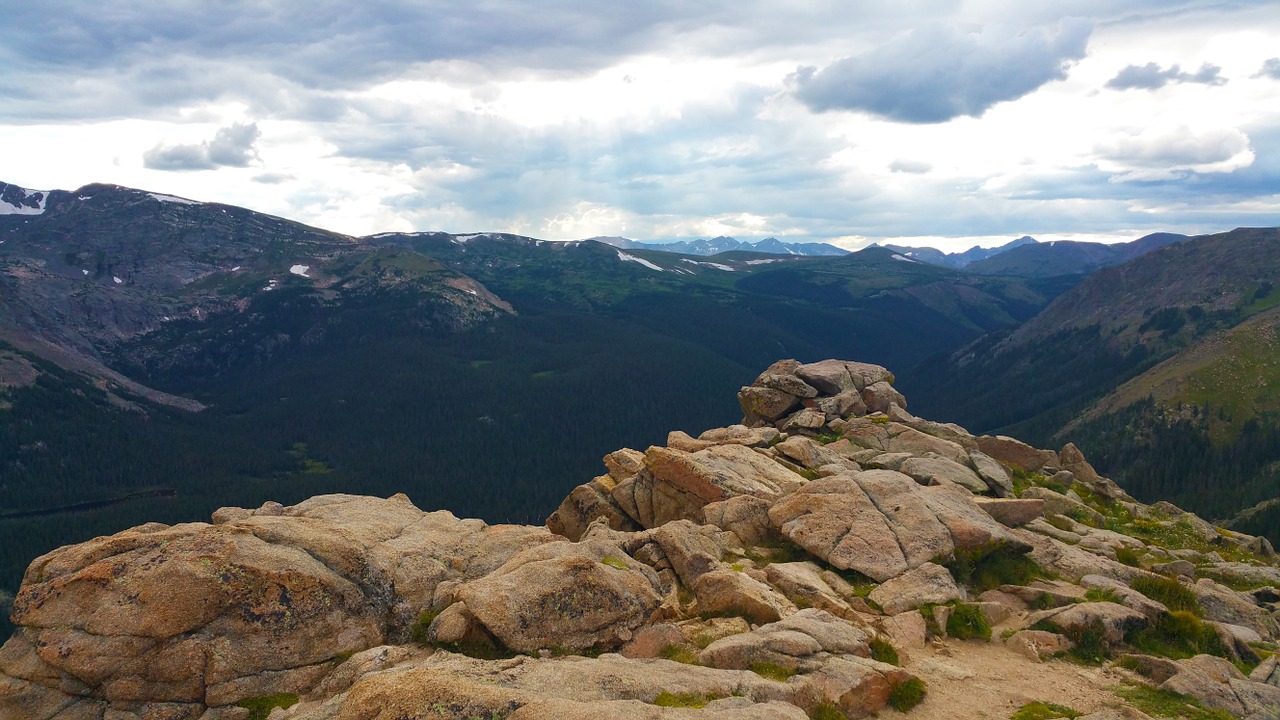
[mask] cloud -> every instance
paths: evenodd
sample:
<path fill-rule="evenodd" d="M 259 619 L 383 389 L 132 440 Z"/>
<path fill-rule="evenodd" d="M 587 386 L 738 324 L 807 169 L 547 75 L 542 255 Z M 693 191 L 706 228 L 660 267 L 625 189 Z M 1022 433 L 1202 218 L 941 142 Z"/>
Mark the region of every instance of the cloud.
<path fill-rule="evenodd" d="M 259 158 L 254 145 L 261 134 L 255 123 L 245 124 L 235 123 L 216 131 L 213 140 L 195 144 L 181 144 L 169 146 L 158 144 L 143 154 L 144 167 L 157 170 L 178 171 L 206 170 L 221 167 L 246 167 Z"/>
<path fill-rule="evenodd" d="M 1248 136 L 1236 128 L 1218 128 L 1196 131 L 1184 126 L 1170 128 L 1147 128 L 1139 132 L 1116 134 L 1097 143 L 1093 149 L 1106 169 L 1114 173 L 1113 178 L 1119 180 L 1157 180 L 1181 177 L 1192 171 L 1201 173 L 1230 172 L 1253 163 L 1254 157 Z"/>
<path fill-rule="evenodd" d="M 296 176 L 291 174 L 279 173 L 262 173 L 251 178 L 252 182 L 271 185 L 275 185 L 296 180 Z"/>
<path fill-rule="evenodd" d="M 1106 83 L 1106 87 L 1113 90 L 1146 89 L 1152 90 L 1161 88 L 1170 83 L 1190 83 L 1217 86 L 1226 84 L 1227 80 L 1220 76 L 1221 67 L 1206 63 L 1194 74 L 1182 72 L 1180 66 L 1175 64 L 1164 70 L 1156 63 L 1150 62 L 1142 66 L 1130 65 L 1125 67 Z"/>
<path fill-rule="evenodd" d="M 888 166 L 890 171 L 915 174 L 923 174 L 929 172 L 933 166 L 928 162 L 904 159 L 896 159 Z"/>
<path fill-rule="evenodd" d="M 1093 24 L 1076 19 L 1060 22 L 1054 31 L 1032 30 L 1018 33 L 992 28 L 979 32 L 961 32 L 953 27 L 936 24 L 907 32 L 864 54 L 841 59 L 820 70 L 810 67 L 800 68 L 790 79 L 796 96 L 814 111 L 859 110 L 893 120 L 914 123 L 939 123 L 963 116 L 980 116 L 995 104 L 1020 98 L 1048 82 L 1065 78 L 1068 66 L 1084 56 Z"/>
<path fill-rule="evenodd" d="M 1262 67 L 1254 77 L 1268 77 L 1273 79 L 1280 80 L 1280 57 L 1275 58 L 1271 58 L 1265 61 Z"/>

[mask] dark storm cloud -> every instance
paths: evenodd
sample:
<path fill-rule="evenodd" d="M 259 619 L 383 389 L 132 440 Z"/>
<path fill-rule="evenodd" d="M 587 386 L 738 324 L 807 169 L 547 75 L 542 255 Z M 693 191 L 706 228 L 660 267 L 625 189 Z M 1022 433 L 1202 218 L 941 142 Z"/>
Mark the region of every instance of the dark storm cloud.
<path fill-rule="evenodd" d="M 1190 83 L 1216 86 L 1224 84 L 1228 81 L 1220 76 L 1221 67 L 1206 63 L 1195 73 L 1187 73 L 1182 71 L 1179 65 L 1175 64 L 1166 69 L 1153 62 L 1140 66 L 1131 64 L 1123 69 L 1114 77 L 1105 84 L 1107 88 L 1117 90 L 1140 89 L 1158 89 L 1170 83 Z"/>
<path fill-rule="evenodd" d="M 218 130 L 212 140 L 197 144 L 157 145 L 143 154 L 144 167 L 159 170 L 184 171 L 213 169 L 219 167 L 246 167 L 258 157 L 254 145 L 260 135 L 257 125 L 236 123 Z"/>
<path fill-rule="evenodd" d="M 1082 21 L 1062 21 L 1054 31 L 1036 30 L 1012 33 L 990 29 L 982 32 L 962 32 L 950 26 L 933 25 L 908 32 L 864 54 L 842 59 L 822 69 L 804 68 L 791 77 L 797 97 L 815 111 L 859 110 L 894 120 L 915 123 L 937 123 L 963 116 L 979 116 L 993 105 L 1024 96 L 1048 82 L 1064 78 L 1067 66 L 1083 57 L 1093 25 Z"/>

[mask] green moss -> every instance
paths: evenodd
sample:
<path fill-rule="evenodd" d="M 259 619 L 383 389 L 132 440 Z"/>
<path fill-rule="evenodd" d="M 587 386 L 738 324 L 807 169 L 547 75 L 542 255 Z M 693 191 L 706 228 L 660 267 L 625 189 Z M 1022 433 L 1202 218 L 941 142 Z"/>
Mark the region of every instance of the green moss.
<path fill-rule="evenodd" d="M 869 644 L 872 658 L 877 661 L 897 666 L 900 661 L 897 651 L 892 644 L 881 638 L 877 637 L 870 640 Z"/>
<path fill-rule="evenodd" d="M 808 553 L 798 546 L 786 540 L 775 540 L 766 542 L 754 547 L 746 549 L 744 554 L 759 567 L 763 567 L 773 563 L 782 563 L 808 561 L 812 559 Z"/>
<path fill-rule="evenodd" d="M 814 438 L 819 444 L 826 445 L 838 441 L 842 436 L 837 433 L 820 433 Z"/>
<path fill-rule="evenodd" d="M 888 424 L 892 421 L 886 416 L 874 416 L 869 418 L 872 423 L 879 424 Z"/>
<path fill-rule="evenodd" d="M 251 710 L 247 720 L 265 720 L 274 708 L 288 708 L 295 704 L 299 701 L 299 696 L 292 693 L 279 693 L 275 694 L 253 697 L 242 700 L 235 704 L 239 707 Z"/>
<path fill-rule="evenodd" d="M 1181 720 L 1232 720 L 1232 716 L 1224 711 L 1206 708 L 1197 700 L 1188 696 L 1135 683 L 1131 683 L 1124 686 L 1111 688 L 1115 693 L 1137 709 L 1155 717 L 1168 718 L 1177 718 Z"/>
<path fill-rule="evenodd" d="M 685 646 L 672 644 L 662 648 L 659 653 L 660 657 L 685 664 L 695 665 L 699 664 L 698 656 L 693 650 Z"/>
<path fill-rule="evenodd" d="M 829 703 L 821 703 L 810 709 L 807 714 L 811 720 L 848 720 L 847 715 L 836 706 Z"/>
<path fill-rule="evenodd" d="M 1024 705 L 1010 717 L 1010 720 L 1050 720 L 1056 718 L 1064 718 L 1073 719 L 1079 717 L 1082 713 L 1078 712 L 1071 708 L 1059 704 L 1036 701 Z"/>
<path fill-rule="evenodd" d="M 1173 578 L 1143 576 L 1134 579 L 1131 584 L 1132 588 L 1147 597 L 1163 604 L 1170 610 L 1186 611 L 1199 615 L 1203 614 L 1200 605 L 1193 592 L 1179 581 Z"/>
<path fill-rule="evenodd" d="M 429 644 L 428 635 L 428 630 L 431 624 L 439 613 L 428 610 L 421 612 L 410 632 L 410 640 L 415 643 L 421 645 L 425 645 Z"/>
<path fill-rule="evenodd" d="M 609 567 L 621 570 L 629 570 L 628 565 L 623 560 L 611 555 L 603 558 L 600 562 Z"/>
<path fill-rule="evenodd" d="M 674 693 L 663 691 L 654 700 L 655 705 L 663 707 L 690 708 L 701 708 L 718 697 L 696 693 Z"/>
<path fill-rule="evenodd" d="M 340 664 L 351 658 L 356 652 L 354 649 L 349 651 L 345 651 L 337 654 L 331 660 L 336 664 Z"/>
<path fill-rule="evenodd" d="M 749 664 L 749 669 L 756 674 L 764 678 L 780 682 L 784 682 L 789 678 L 796 674 L 795 670 L 767 662 L 758 662 Z"/>
<path fill-rule="evenodd" d="M 977 638 L 990 640 L 992 629 L 987 619 L 978 606 L 965 603 L 956 603 L 950 616 L 947 621 L 947 634 L 951 637 L 959 639 L 966 639 Z"/>
<path fill-rule="evenodd" d="M 890 707 L 900 712 L 908 712 L 922 701 L 926 694 L 926 688 L 924 682 L 918 678 L 912 678 L 894 686 L 891 690 L 888 703 Z"/>
<path fill-rule="evenodd" d="M 1131 633 L 1125 640 L 1136 649 L 1146 654 L 1178 659 L 1190 658 L 1198 654 L 1206 654 L 1227 657 L 1228 653 L 1214 629 L 1200 620 L 1197 616 L 1187 611 L 1174 611 L 1162 616 L 1145 628 Z"/>

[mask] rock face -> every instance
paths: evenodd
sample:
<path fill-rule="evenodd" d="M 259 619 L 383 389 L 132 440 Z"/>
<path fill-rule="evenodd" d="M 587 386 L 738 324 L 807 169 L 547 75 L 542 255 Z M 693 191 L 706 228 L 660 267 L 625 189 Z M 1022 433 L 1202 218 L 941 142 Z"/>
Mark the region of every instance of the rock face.
<path fill-rule="evenodd" d="M 416 508 L 404 497 L 320 496 L 291 507 L 221 508 L 208 523 L 150 524 L 53 552 L 32 562 L 12 608 L 19 630 L 0 650 L 0 718 L 124 720 L 245 720 L 243 701 L 294 692 L 302 701 L 285 714 L 294 720 L 437 718 L 804 718 L 838 711 L 851 718 L 874 714 L 920 688 L 912 671 L 879 661 L 922 650 L 945 637 L 948 620 L 997 624 L 1018 662 L 1047 662 L 1093 633 L 1118 654 L 1139 631 L 1190 622 L 1150 596 L 1151 582 L 1177 582 L 1234 660 L 1255 657 L 1253 645 L 1276 640 L 1280 577 L 1269 543 L 1214 527 L 1170 505 L 1143 506 L 1097 473 L 1073 444 L 1058 453 L 913 417 L 884 367 L 836 360 L 806 364 L 777 362 L 739 394 L 744 422 L 693 436 L 673 431 L 664 446 L 619 450 L 604 457 L 605 473 L 572 490 L 543 527 L 495 526 Z M 1245 717 L 1272 717 L 1280 675 L 1273 658 L 1246 678 L 1224 659 L 1204 656 L 1189 660 L 1145 659 L 1151 682 Z M 1183 544 L 1165 548 L 1149 540 L 1156 528 Z M 1264 586 L 1245 594 L 1217 581 Z M 1183 580 L 1164 580 L 1152 570 L 1181 573 Z"/>

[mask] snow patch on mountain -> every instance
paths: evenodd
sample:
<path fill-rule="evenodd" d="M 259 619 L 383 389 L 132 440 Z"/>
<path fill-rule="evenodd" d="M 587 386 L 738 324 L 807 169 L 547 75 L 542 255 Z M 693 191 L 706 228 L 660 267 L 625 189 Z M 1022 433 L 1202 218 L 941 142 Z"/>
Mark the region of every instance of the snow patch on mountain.
<path fill-rule="evenodd" d="M 6 185 L 0 182 L 0 215 L 38 215 L 44 212 L 48 195 L 46 191 L 29 190 L 12 185 Z"/>
<path fill-rule="evenodd" d="M 664 271 L 664 269 L 651 262 L 635 256 L 619 251 L 618 252 L 618 256 L 620 260 L 637 263 L 649 268 L 660 272 Z"/>
<path fill-rule="evenodd" d="M 308 272 L 310 266 L 306 265 L 296 264 L 291 266 L 289 272 L 296 275 L 304 277 L 309 277 Z"/>
<path fill-rule="evenodd" d="M 686 263 L 714 268 L 723 271 L 734 272 L 737 270 L 730 266 L 713 262 L 702 262 L 689 259 L 682 259 L 681 261 Z"/>
<path fill-rule="evenodd" d="M 170 203 L 186 205 L 199 205 L 202 203 L 174 196 L 156 193 L 147 193 L 151 198 L 164 203 Z"/>

